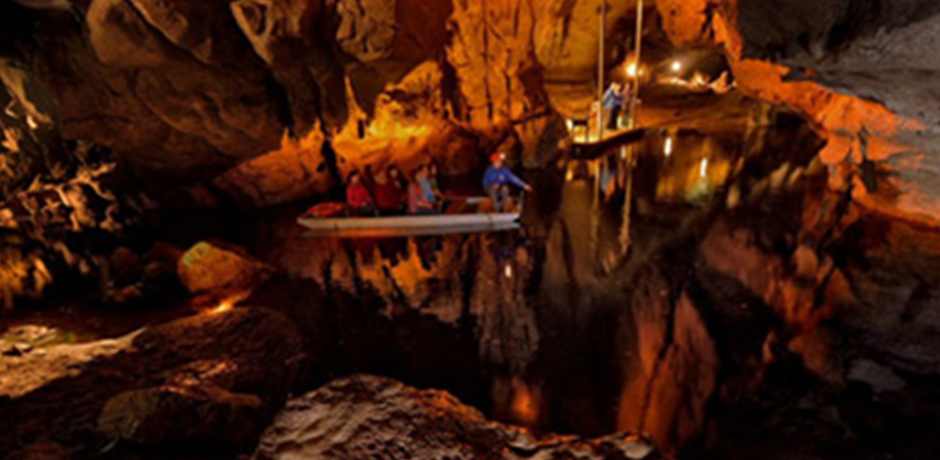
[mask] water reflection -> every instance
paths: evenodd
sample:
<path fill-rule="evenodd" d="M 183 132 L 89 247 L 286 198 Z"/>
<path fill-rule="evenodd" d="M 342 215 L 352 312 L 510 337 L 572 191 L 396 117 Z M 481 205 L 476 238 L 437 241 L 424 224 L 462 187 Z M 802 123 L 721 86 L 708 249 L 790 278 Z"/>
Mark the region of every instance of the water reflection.
<path fill-rule="evenodd" d="M 314 280 L 325 291 L 328 308 L 343 309 L 353 303 L 358 314 L 345 313 L 337 327 L 346 347 L 357 348 L 360 363 L 346 366 L 356 371 L 384 373 L 414 384 L 445 388 L 496 417 L 535 429 L 598 435 L 612 431 L 642 429 L 677 444 L 699 428 L 704 403 L 714 388 L 716 353 L 703 321 L 682 285 L 693 265 L 695 248 L 686 246 L 723 206 L 728 186 L 745 175 L 766 170 L 751 163 L 767 161 L 760 151 L 746 148 L 742 134 L 705 135 L 674 131 L 611 150 L 607 156 L 591 161 L 564 160 L 527 178 L 539 192 L 528 197 L 522 227 L 512 231 L 398 238 L 305 238 L 303 229 L 291 222 L 265 225 L 255 237 L 257 253 L 288 271 L 294 278 Z M 355 316 L 374 314 L 383 320 L 362 320 Z M 362 358 L 364 348 L 371 348 L 375 357 Z M 354 300 L 340 302 L 341 294 Z"/>

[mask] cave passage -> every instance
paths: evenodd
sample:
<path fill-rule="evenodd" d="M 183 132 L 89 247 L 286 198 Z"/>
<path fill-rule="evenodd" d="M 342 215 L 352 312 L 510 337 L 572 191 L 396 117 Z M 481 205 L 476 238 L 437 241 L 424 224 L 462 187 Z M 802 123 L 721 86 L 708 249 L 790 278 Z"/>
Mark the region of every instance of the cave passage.
<path fill-rule="evenodd" d="M 924 0 L 0 0 L 0 460 L 416 460 L 539 459 L 629 460 L 935 460 L 940 449 L 940 185 L 940 90 L 940 2 Z"/>

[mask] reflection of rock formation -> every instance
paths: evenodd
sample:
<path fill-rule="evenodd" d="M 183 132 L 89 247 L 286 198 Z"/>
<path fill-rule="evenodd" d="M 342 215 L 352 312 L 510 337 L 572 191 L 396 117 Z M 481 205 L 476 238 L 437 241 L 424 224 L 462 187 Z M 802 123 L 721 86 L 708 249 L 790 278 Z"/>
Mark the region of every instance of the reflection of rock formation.
<path fill-rule="evenodd" d="M 470 301 L 470 313 L 474 317 L 480 344 L 481 359 L 487 365 L 511 375 L 524 375 L 528 367 L 534 359 L 538 349 L 539 335 L 536 313 L 533 307 L 526 299 L 524 288 L 531 275 L 528 255 L 525 249 L 514 249 L 512 240 L 497 235 L 486 238 L 488 246 L 498 251 L 506 251 L 506 254 L 495 254 L 488 250 L 478 259 Z M 509 245 L 507 249 L 499 248 L 501 241 Z"/>
<path fill-rule="evenodd" d="M 629 459 L 641 460 L 663 458 L 642 438 L 616 434 L 594 440 L 566 437 L 539 439 L 524 430 L 488 421 L 476 410 L 463 405 L 452 396 L 444 392 L 429 390 L 418 390 L 384 378 L 365 376 L 356 376 L 335 381 L 319 389 L 291 401 L 265 434 L 253 458 L 257 460 L 284 460 L 298 456 L 322 459 L 365 459 L 380 456 L 405 459 L 443 458 L 465 460 L 485 458 L 512 460 L 531 458 Z"/>
<path fill-rule="evenodd" d="M 676 448 L 681 447 L 698 435 L 706 419 L 705 408 L 716 386 L 719 362 L 714 343 L 700 313 L 686 294 L 673 298 L 672 289 L 660 275 L 650 274 L 639 281 L 632 300 L 632 320 L 635 334 L 624 331 L 625 337 L 635 337 L 635 351 L 639 356 L 638 363 L 625 369 L 624 386 L 620 401 L 618 428 L 622 430 L 638 430 L 650 433 L 659 443 Z"/>

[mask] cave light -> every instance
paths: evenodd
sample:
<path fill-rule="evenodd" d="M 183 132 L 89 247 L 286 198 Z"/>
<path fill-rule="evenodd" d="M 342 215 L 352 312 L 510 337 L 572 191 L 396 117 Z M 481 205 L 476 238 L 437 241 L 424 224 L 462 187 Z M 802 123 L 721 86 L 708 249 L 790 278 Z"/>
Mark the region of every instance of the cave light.
<path fill-rule="evenodd" d="M 708 163 L 708 159 L 706 158 L 702 160 L 700 168 L 700 176 L 704 178 L 707 174 Z"/>
<path fill-rule="evenodd" d="M 671 65 L 671 69 L 672 71 L 677 73 L 681 71 L 682 69 L 682 63 L 678 60 L 674 60 Z"/>
<path fill-rule="evenodd" d="M 673 140 L 670 136 L 665 139 L 664 150 L 664 155 L 667 159 L 668 158 L 670 157 L 673 151 Z"/>
<path fill-rule="evenodd" d="M 511 279 L 513 273 L 512 266 L 508 264 L 505 267 L 504 272 L 507 279 Z"/>
<path fill-rule="evenodd" d="M 234 308 L 234 303 L 228 300 L 220 302 L 218 306 L 208 311 L 210 315 L 218 314 L 230 311 Z"/>
<path fill-rule="evenodd" d="M 638 64 L 635 62 L 629 62 L 626 67 L 626 72 L 629 77 L 634 78 L 638 76 L 639 70 Z"/>

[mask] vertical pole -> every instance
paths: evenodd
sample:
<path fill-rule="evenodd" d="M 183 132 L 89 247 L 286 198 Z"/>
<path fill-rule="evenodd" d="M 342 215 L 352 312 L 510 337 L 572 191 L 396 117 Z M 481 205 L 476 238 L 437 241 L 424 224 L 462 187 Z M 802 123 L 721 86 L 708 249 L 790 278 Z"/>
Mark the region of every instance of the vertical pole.
<path fill-rule="evenodd" d="M 630 120 L 631 128 L 636 128 L 638 124 L 638 107 L 640 84 L 642 41 L 642 35 L 644 15 L 644 0 L 638 0 L 637 7 L 637 18 L 635 42 L 635 50 L 636 74 L 634 75 L 633 90 L 633 96 L 630 105 Z"/>
<path fill-rule="evenodd" d="M 598 141 L 603 140 L 604 132 L 605 119 L 603 99 L 604 99 L 605 48 L 606 20 L 607 0 L 601 0 L 600 13 L 599 35 L 598 54 Z"/>

